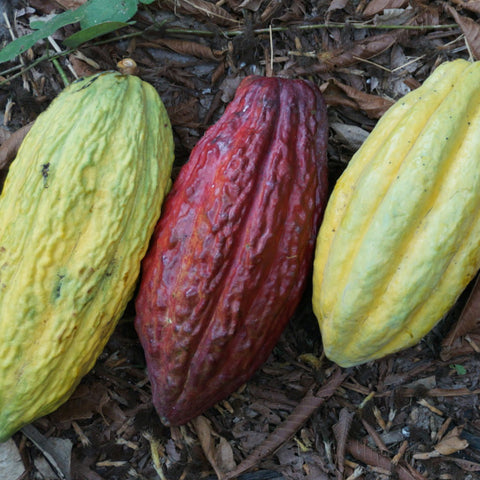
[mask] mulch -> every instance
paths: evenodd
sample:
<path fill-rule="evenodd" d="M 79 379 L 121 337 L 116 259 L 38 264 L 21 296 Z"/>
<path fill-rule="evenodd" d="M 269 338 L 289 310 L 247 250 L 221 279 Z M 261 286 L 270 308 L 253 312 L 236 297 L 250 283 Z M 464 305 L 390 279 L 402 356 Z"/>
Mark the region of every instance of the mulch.
<path fill-rule="evenodd" d="M 241 389 L 185 426 L 168 428 L 161 424 L 153 408 L 143 353 L 133 328 L 134 309 L 130 305 L 97 363 L 64 406 L 13 436 L 13 445 L 23 469 L 20 479 L 126 480 L 263 479 L 357 479 L 444 480 L 480 478 L 479 350 L 480 340 L 476 286 L 471 284 L 448 315 L 417 346 L 380 360 L 349 369 L 340 369 L 322 356 L 321 336 L 310 306 L 309 290 L 269 359 Z M 328 105 L 330 134 L 328 150 L 331 186 L 383 113 L 396 100 L 419 85 L 442 62 L 458 58 L 480 60 L 480 2 L 471 0 L 433 1 L 380 0 L 351 2 L 343 0 L 161 0 L 141 7 L 131 25 L 59 57 L 60 71 L 52 61 L 34 62 L 52 47 L 43 40 L 15 61 L 0 66 L 0 100 L 4 117 L 0 129 L 0 166 L 3 178 L 27 127 L 63 88 L 62 74 L 72 80 L 101 70 L 116 69 L 120 60 L 131 57 L 137 64 L 137 74 L 155 86 L 167 107 L 175 134 L 176 173 L 206 129 L 220 116 L 242 78 L 251 74 L 309 79 L 320 86 Z M 16 1 L 9 10 L 14 36 L 27 34 L 32 15 L 47 16 L 82 3 L 70 0 Z M 79 28 L 77 24 L 63 28 L 53 36 L 58 43 Z M 0 32 L 6 42 L 11 32 L 3 25 Z"/>

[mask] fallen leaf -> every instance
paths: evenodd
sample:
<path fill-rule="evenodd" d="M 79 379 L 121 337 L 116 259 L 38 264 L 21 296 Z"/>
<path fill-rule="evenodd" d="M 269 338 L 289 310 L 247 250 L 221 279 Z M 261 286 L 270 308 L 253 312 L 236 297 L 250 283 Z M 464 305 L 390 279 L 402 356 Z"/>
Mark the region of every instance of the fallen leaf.
<path fill-rule="evenodd" d="M 345 466 L 344 465 L 345 459 L 346 443 L 349 433 L 351 424 L 355 414 L 353 411 L 350 411 L 346 408 L 342 408 L 339 414 L 339 420 L 333 427 L 333 432 L 335 436 L 337 443 L 337 467 L 339 472 L 343 474 Z"/>
<path fill-rule="evenodd" d="M 474 351 L 472 344 L 467 341 L 465 337 L 476 332 L 480 333 L 480 275 L 475 281 L 473 287 L 465 305 L 457 321 L 442 342 L 442 349 L 439 356 L 445 361 L 455 356 L 470 353 Z"/>
<path fill-rule="evenodd" d="M 284 422 L 278 426 L 269 436 L 232 471 L 228 472 L 225 478 L 227 480 L 234 479 L 242 473 L 252 468 L 261 460 L 270 455 L 283 445 L 286 441 L 292 437 L 308 419 L 326 400 L 332 396 L 344 381 L 349 374 L 339 369 L 337 369 L 331 376 L 326 384 L 317 390 L 319 391 L 310 390 L 297 405 Z"/>
<path fill-rule="evenodd" d="M 24 435 L 39 449 L 55 472 L 60 479 L 70 480 L 71 478 L 70 470 L 71 466 L 71 458 L 72 442 L 68 439 L 48 438 L 43 435 L 32 425 L 27 425 L 21 429 L 21 430 Z"/>
<path fill-rule="evenodd" d="M 366 7 L 363 12 L 363 16 L 373 16 L 382 12 L 387 9 L 398 9 L 403 7 L 408 4 L 408 0 L 373 0 L 368 2 Z"/>
<path fill-rule="evenodd" d="M 88 0 L 55 0 L 55 4 L 56 3 L 66 10 L 71 10 L 75 9 L 84 4 Z"/>
<path fill-rule="evenodd" d="M 480 60 L 480 26 L 477 22 L 470 18 L 460 15 L 451 5 L 446 5 L 448 10 L 460 27 L 462 31 L 465 36 L 466 40 L 471 51 L 476 60 Z"/>
<path fill-rule="evenodd" d="M 480 463 L 474 462 L 469 460 L 453 457 L 448 457 L 444 458 L 445 461 L 449 461 L 454 463 L 461 468 L 466 471 L 473 472 L 480 472 Z"/>
<path fill-rule="evenodd" d="M 468 441 L 464 439 L 460 438 L 460 436 L 462 429 L 461 427 L 455 427 L 443 437 L 441 441 L 437 443 L 434 447 L 435 451 L 442 455 L 449 455 L 455 453 L 468 447 L 469 445 Z"/>
<path fill-rule="evenodd" d="M 388 26 L 395 25 L 408 25 L 413 20 L 416 15 L 416 11 L 412 8 L 397 8 L 393 9 L 386 9 L 384 13 L 378 14 L 374 16 L 373 22 L 376 26 L 380 26 L 384 25 Z"/>
<path fill-rule="evenodd" d="M 461 8 L 480 14 L 480 1 L 476 0 L 452 0 L 452 4 L 453 3 L 460 6 Z"/>
<path fill-rule="evenodd" d="M 399 480 L 426 480 L 426 478 L 417 471 L 409 469 L 407 464 L 404 465 L 402 461 L 396 466 L 391 463 L 391 459 L 377 452 L 362 442 L 355 440 L 349 440 L 347 444 L 347 449 L 350 454 L 358 460 L 362 462 L 382 469 L 383 470 L 394 472 Z"/>
<path fill-rule="evenodd" d="M 362 61 L 362 59 L 369 59 L 385 51 L 397 42 L 399 37 L 403 33 L 396 31 L 371 36 L 353 43 L 344 47 L 323 52 L 317 55 L 319 63 L 309 68 L 318 73 L 324 73 L 339 68 L 347 67 Z M 298 69 L 299 73 L 305 74 L 310 73 L 309 70 Z"/>
<path fill-rule="evenodd" d="M 72 443 L 69 439 L 57 438 L 49 438 L 48 441 L 49 445 L 56 454 L 55 459 L 57 469 L 54 468 L 51 463 L 51 459 L 49 460 L 44 456 L 39 456 L 34 458 L 34 464 L 39 473 L 44 476 L 42 478 L 50 479 L 58 478 L 58 467 L 64 472 L 70 472 L 71 464 L 71 457 Z"/>
<path fill-rule="evenodd" d="M 340 10 L 344 8 L 349 4 L 348 0 L 332 0 L 327 10 L 327 13 L 337 10 Z"/>
<path fill-rule="evenodd" d="M 354 152 L 357 151 L 364 142 L 369 135 L 368 131 L 367 131 L 360 127 L 355 125 L 350 125 L 338 122 L 334 122 L 330 124 L 330 126 L 337 136 L 341 143 L 347 147 Z"/>
<path fill-rule="evenodd" d="M 224 479 L 224 475 L 217 462 L 216 457 L 214 434 L 209 420 L 203 416 L 199 416 L 192 420 L 192 424 L 194 425 L 195 431 L 200 442 L 204 454 L 220 480 Z"/>
<path fill-rule="evenodd" d="M 179 54 L 194 56 L 198 58 L 215 61 L 221 60 L 223 56 L 222 52 L 213 51 L 209 46 L 196 42 L 192 41 L 167 38 L 161 38 L 147 44 L 144 42 L 139 42 L 137 46 L 163 46 L 168 48 Z"/>
<path fill-rule="evenodd" d="M 224 8 L 214 3 L 211 3 L 205 0 L 167 0 L 162 3 L 176 13 L 191 15 L 204 21 L 206 20 L 213 23 L 224 26 L 238 26 L 239 24 L 238 20 L 227 12 Z"/>
<path fill-rule="evenodd" d="M 240 10 L 243 8 L 250 10 L 255 12 L 259 10 L 260 7 L 263 2 L 263 0 L 245 0 L 238 6 L 238 10 Z"/>
<path fill-rule="evenodd" d="M 221 471 L 231 471 L 236 467 L 236 463 L 234 459 L 234 455 L 232 447 L 230 443 L 223 437 L 219 435 L 218 443 L 216 447 L 215 457 L 218 465 Z"/>
<path fill-rule="evenodd" d="M 99 69 L 94 68 L 86 62 L 76 54 L 68 56 L 74 70 L 79 77 L 84 77 L 89 76 L 97 72 Z"/>
<path fill-rule="evenodd" d="M 34 122 L 31 122 L 13 133 L 9 138 L 4 141 L 0 147 L 0 169 L 6 169 L 14 159 L 21 144 L 26 135 L 32 126 Z"/>
<path fill-rule="evenodd" d="M 388 448 L 384 440 L 380 434 L 376 431 L 374 427 L 363 418 L 362 419 L 362 423 L 365 429 L 372 439 L 379 450 L 384 452 L 388 452 Z"/>
<path fill-rule="evenodd" d="M 25 468 L 18 449 L 15 443 L 11 438 L 9 440 L 0 444 L 0 478 L 3 480 L 16 480 L 22 476 L 25 472 Z"/>
<path fill-rule="evenodd" d="M 327 84 L 322 85 L 321 89 L 328 106 L 345 106 L 364 111 L 370 118 L 376 119 L 382 116 L 394 102 L 393 101 L 379 96 L 366 93 L 344 84 L 335 79 L 331 79 Z"/>
<path fill-rule="evenodd" d="M 37 14 L 39 13 L 48 14 L 52 13 L 54 11 L 58 8 L 60 4 L 57 1 L 53 0 L 30 0 L 29 3 L 30 7 L 36 8 L 35 9 Z"/>

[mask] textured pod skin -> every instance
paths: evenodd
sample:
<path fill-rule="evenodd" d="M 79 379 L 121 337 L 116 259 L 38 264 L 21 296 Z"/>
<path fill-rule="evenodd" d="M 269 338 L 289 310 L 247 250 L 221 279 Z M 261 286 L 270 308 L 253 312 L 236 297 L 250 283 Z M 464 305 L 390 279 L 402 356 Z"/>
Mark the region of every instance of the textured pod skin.
<path fill-rule="evenodd" d="M 165 109 L 153 87 L 137 78 L 108 72 L 76 82 L 65 89 L 39 117 L 24 141 L 7 177 L 0 202 L 0 440 L 5 440 L 19 428 L 37 418 L 51 412 L 66 400 L 80 380 L 93 365 L 108 339 L 133 292 L 143 256 L 154 228 L 169 179 L 173 160 L 173 138 Z"/>
<path fill-rule="evenodd" d="M 219 121 L 209 129 L 193 150 L 189 160 L 181 171 L 165 201 L 163 213 L 155 231 L 150 249 L 144 260 L 142 278 L 136 302 L 136 328 L 145 351 L 155 406 L 163 422 L 173 425 L 185 423 L 241 386 L 268 357 L 299 301 L 313 262 L 313 251 L 327 191 L 326 164 L 327 123 L 325 106 L 317 87 L 303 81 L 248 76 L 240 85 L 234 98 Z"/>
<path fill-rule="evenodd" d="M 327 357 L 344 367 L 363 363 L 403 349 L 416 343 L 433 327 L 452 306 L 480 267 L 480 64 L 458 60 L 440 65 L 421 87 L 402 98 L 384 115 L 350 163 L 336 185 L 330 198 L 319 234 L 314 265 L 313 306 L 319 322 Z"/>

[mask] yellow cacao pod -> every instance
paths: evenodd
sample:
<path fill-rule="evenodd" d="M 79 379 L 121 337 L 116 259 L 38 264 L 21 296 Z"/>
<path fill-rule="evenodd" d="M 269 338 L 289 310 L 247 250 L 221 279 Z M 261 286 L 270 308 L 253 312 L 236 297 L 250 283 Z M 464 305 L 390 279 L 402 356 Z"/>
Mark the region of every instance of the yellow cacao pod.
<path fill-rule="evenodd" d="M 169 182 L 173 158 L 173 138 L 166 111 L 155 89 L 137 77 L 106 72 L 75 82 L 65 89 L 39 117 L 22 144 L 8 174 L 0 202 L 0 441 L 4 441 L 22 426 L 54 410 L 67 399 L 81 379 L 93 366 L 133 293 L 139 270 Z"/>
<path fill-rule="evenodd" d="M 480 63 L 458 60 L 441 64 L 422 86 L 396 102 L 381 119 L 339 179 L 329 200 L 317 241 L 313 282 L 313 308 L 319 322 L 326 356 L 343 367 L 360 364 L 412 346 L 428 333 L 450 308 L 480 267 Z"/>

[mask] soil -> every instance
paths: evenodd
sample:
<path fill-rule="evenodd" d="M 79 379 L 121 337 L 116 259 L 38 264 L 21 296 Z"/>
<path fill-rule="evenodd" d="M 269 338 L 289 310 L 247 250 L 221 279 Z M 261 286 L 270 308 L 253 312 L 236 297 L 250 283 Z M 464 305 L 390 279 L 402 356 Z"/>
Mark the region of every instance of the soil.
<path fill-rule="evenodd" d="M 70 399 L 59 409 L 15 434 L 8 446 L 19 456 L 20 474 L 10 478 L 0 469 L 0 478 L 100 480 L 153 479 L 184 480 L 224 478 L 256 479 L 364 479 L 439 480 L 480 478 L 479 348 L 480 328 L 477 323 L 477 286 L 471 284 L 454 307 L 418 345 L 386 358 L 348 369 L 341 369 L 323 357 L 321 337 L 310 304 L 310 288 L 269 359 L 241 389 L 185 426 L 168 428 L 160 423 L 153 406 L 143 353 L 133 327 L 134 309 L 131 303 L 93 370 L 83 380 Z M 470 0 L 436 1 L 375 0 L 371 1 L 319 0 L 163 0 L 140 6 L 133 23 L 69 52 L 64 48 L 57 60 L 37 60 L 54 47 L 43 39 L 16 60 L 0 65 L 0 102 L 4 116 L 0 128 L 0 166 L 4 177 L 24 130 L 65 86 L 64 79 L 70 80 L 102 70 L 117 69 L 119 61 L 128 57 L 136 62 L 136 74 L 156 87 L 169 112 L 175 136 L 175 175 L 206 128 L 220 116 L 242 78 L 252 74 L 308 79 L 319 86 L 328 104 L 330 134 L 328 151 L 331 187 L 383 113 L 399 98 L 419 86 L 440 63 L 458 58 L 480 60 L 480 2 Z M 84 3 L 80 0 L 0 1 L 0 9 L 6 13 L 12 28 L 3 20 L 0 31 L 4 42 L 30 32 L 29 21 L 34 17 L 56 14 Z M 62 50 L 62 40 L 80 29 L 78 23 L 58 30 L 53 37 Z"/>

